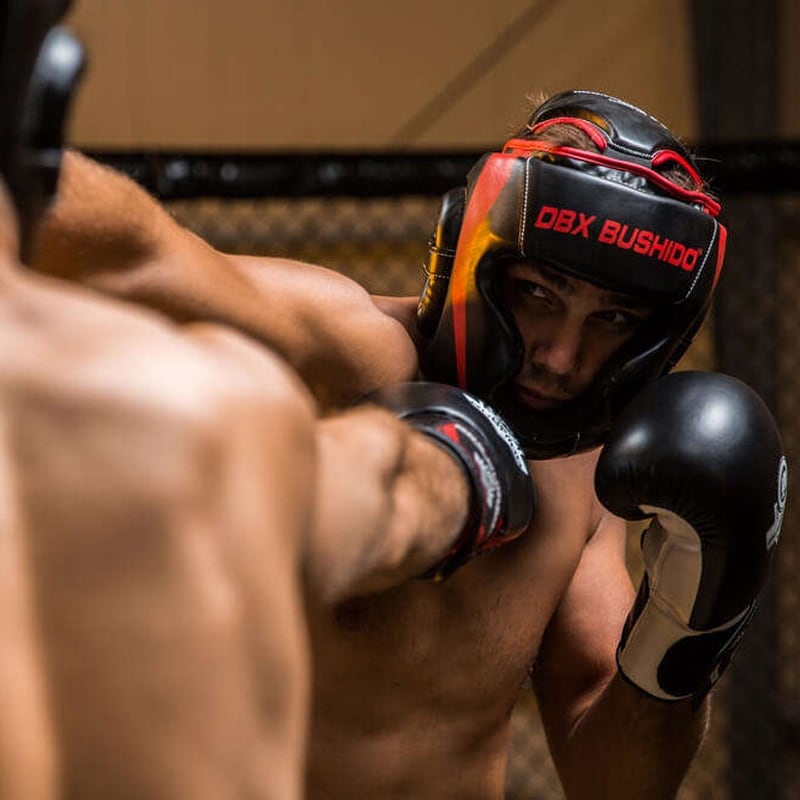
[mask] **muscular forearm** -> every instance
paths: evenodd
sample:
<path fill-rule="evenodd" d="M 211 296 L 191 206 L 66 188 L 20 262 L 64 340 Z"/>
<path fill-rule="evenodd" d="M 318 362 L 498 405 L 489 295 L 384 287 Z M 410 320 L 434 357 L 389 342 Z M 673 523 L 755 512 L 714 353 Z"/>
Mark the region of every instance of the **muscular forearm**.
<path fill-rule="evenodd" d="M 657 800 L 673 798 L 700 743 L 707 719 L 707 708 L 693 709 L 689 701 L 669 702 L 653 699 L 631 684 L 618 672 L 615 655 L 625 621 L 635 597 L 625 562 L 626 528 L 619 519 L 603 511 L 593 534 L 584 547 L 579 564 L 542 641 L 532 677 L 552 754 L 569 800 L 631 800 L 645 797 Z"/>
<path fill-rule="evenodd" d="M 552 742 L 555 761 L 567 796 L 571 800 L 638 800 L 644 796 L 652 800 L 669 800 L 674 797 L 702 740 L 708 721 L 708 700 L 695 709 L 690 701 L 662 702 L 648 697 L 617 674 L 569 729 L 555 735 L 559 742 Z"/>
<path fill-rule="evenodd" d="M 315 524 L 309 541 L 307 563 L 312 588 L 330 602 L 349 596 L 379 591 L 421 574 L 445 553 L 465 525 L 469 490 L 465 474 L 452 457 L 426 437 L 407 426 L 382 409 L 362 408 L 318 423 L 318 468 Z"/>

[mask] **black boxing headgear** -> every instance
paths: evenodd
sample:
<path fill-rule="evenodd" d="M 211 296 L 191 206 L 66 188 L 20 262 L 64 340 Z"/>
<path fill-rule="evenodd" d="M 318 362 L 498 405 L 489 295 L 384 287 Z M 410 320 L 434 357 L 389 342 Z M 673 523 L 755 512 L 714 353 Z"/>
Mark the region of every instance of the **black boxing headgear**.
<path fill-rule="evenodd" d="M 419 303 L 418 324 L 427 341 L 420 352 L 424 378 L 454 384 L 489 401 L 512 425 L 529 458 L 547 458 L 574 453 L 601 444 L 621 410 L 645 385 L 671 369 L 688 346 L 707 312 L 724 258 L 726 230 L 718 221 L 719 204 L 702 189 L 703 184 L 690 154 L 659 121 L 626 102 L 595 92 L 571 91 L 554 96 L 536 109 L 525 128 L 499 152 L 486 154 L 469 173 L 466 187 L 446 194 L 430 246 L 426 284 Z M 645 301 L 654 313 L 610 359 L 584 393 L 552 411 L 533 411 L 514 396 L 512 381 L 523 365 L 524 345 L 514 320 L 501 297 L 501 281 L 505 265 L 523 260 L 542 262 L 577 279 Z M 591 138 L 599 153 L 540 140 L 541 131 L 554 124 L 574 125 Z M 677 184 L 663 173 L 675 165 L 695 184 L 691 189 Z"/>
<path fill-rule="evenodd" d="M 54 27 L 70 5 L 69 0 L 0 0 L 0 177 L 8 187 L 19 221 L 21 256 L 26 257 L 36 223 L 55 191 L 62 154 L 64 124 L 70 100 L 84 64 L 82 46 L 66 30 Z"/>

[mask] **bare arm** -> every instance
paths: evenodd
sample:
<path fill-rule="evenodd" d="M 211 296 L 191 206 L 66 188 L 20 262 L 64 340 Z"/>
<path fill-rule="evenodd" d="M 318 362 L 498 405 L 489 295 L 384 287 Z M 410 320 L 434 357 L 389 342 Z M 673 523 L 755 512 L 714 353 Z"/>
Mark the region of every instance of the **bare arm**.
<path fill-rule="evenodd" d="M 333 597 L 339 585 L 357 592 L 379 591 L 405 579 L 426 574 L 441 581 L 472 558 L 514 539 L 526 531 L 536 508 L 536 495 L 524 456 L 511 431 L 493 410 L 455 387 L 432 383 L 411 382 L 386 388 L 372 395 L 370 405 L 320 426 L 320 496 L 317 501 L 320 526 L 315 546 L 327 555 L 316 572 L 318 577 L 334 563 L 343 571 L 333 582 Z M 330 537 L 331 528 L 339 534 Z"/>
<path fill-rule="evenodd" d="M 701 741 L 707 720 L 707 705 L 694 711 L 688 702 L 664 703 L 651 699 L 622 679 L 616 670 L 615 652 L 624 621 L 635 596 L 624 563 L 625 528 L 621 520 L 605 514 L 594 536 L 587 545 L 569 587 L 548 628 L 533 675 L 533 681 L 554 760 L 568 798 L 673 798 Z"/>
<path fill-rule="evenodd" d="M 308 568 L 314 588 L 329 602 L 350 596 L 379 591 L 422 573 L 442 557 L 464 526 L 468 504 L 468 484 L 463 472 L 451 455 L 383 409 L 362 407 L 317 423 L 318 467 L 316 518 L 308 553 Z"/>
<path fill-rule="evenodd" d="M 307 432 L 316 441 L 316 468 L 298 469 L 297 453 L 289 461 L 275 453 L 269 459 L 280 473 L 290 473 L 290 486 L 309 488 L 308 502 L 295 509 L 296 517 L 307 516 L 311 523 L 304 539 L 304 559 L 312 590 L 327 602 L 384 589 L 424 572 L 443 555 L 464 526 L 468 504 L 468 487 L 465 475 L 453 456 L 386 410 L 371 406 L 363 406 L 312 421 L 310 402 L 289 370 L 275 357 L 222 328 L 200 324 L 185 328 L 192 338 L 227 361 L 245 366 L 276 395 L 270 416 L 279 422 L 275 430 L 286 430 L 288 421 L 300 415 L 306 422 L 292 436 L 299 445 Z M 285 433 L 289 452 L 292 448 L 289 433 Z"/>
<path fill-rule="evenodd" d="M 178 322 L 215 322 L 228 325 L 271 347 L 295 368 L 325 407 L 349 404 L 383 384 L 412 378 L 417 368 L 415 348 L 403 324 L 378 307 L 362 287 L 339 273 L 320 267 L 282 259 L 235 256 L 221 253 L 176 223 L 166 210 L 129 178 L 72 151 L 65 157 L 56 203 L 43 222 L 34 256 L 34 268 L 49 275 L 78 282 L 110 294 L 158 310 Z"/>

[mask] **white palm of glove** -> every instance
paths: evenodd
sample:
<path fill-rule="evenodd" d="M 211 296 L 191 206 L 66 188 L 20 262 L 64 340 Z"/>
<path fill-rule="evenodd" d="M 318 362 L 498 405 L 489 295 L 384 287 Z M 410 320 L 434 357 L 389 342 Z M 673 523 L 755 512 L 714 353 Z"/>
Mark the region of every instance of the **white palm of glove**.
<path fill-rule="evenodd" d="M 669 510 L 643 505 L 640 509 L 646 514 L 656 516 L 642 537 L 642 553 L 650 591 L 647 603 L 631 629 L 624 647 L 618 655 L 619 668 L 631 680 L 654 697 L 670 700 L 677 698 L 661 689 L 657 674 L 664 655 L 675 643 L 684 639 L 729 629 L 736 636 L 739 624 L 752 608 L 748 606 L 733 618 L 716 627 L 701 631 L 691 628 L 690 621 L 699 590 L 703 565 L 701 540 L 695 529 L 679 516 Z"/>

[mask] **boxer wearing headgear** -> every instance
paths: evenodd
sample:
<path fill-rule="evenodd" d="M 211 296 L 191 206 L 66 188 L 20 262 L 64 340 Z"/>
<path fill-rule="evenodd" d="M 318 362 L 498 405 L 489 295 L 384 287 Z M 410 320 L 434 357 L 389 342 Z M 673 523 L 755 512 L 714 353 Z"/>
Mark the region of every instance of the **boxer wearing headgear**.
<path fill-rule="evenodd" d="M 595 481 L 602 504 L 627 519 L 655 519 L 642 539 L 647 572 L 618 649 L 619 668 L 632 682 L 657 699 L 702 698 L 724 670 L 755 607 L 780 530 L 786 498 L 786 462 L 778 430 L 770 412 L 748 387 L 722 376 L 703 374 L 659 379 L 679 361 L 707 313 L 724 259 L 726 230 L 717 220 L 721 206 L 706 191 L 691 156 L 660 122 L 631 105 L 600 93 L 569 91 L 553 97 L 536 109 L 524 129 L 497 153 L 485 155 L 469 174 L 466 188 L 453 190 L 443 200 L 439 221 L 430 241 L 425 286 L 418 307 L 418 323 L 426 337 L 421 358 L 424 375 L 463 387 L 494 403 L 516 431 L 529 459 L 564 456 L 608 442 L 599 461 Z M 504 273 L 516 262 L 543 264 L 573 279 L 646 303 L 650 313 L 581 393 L 543 410 L 527 406 L 516 382 L 527 351 L 503 285 Z M 553 126 L 573 126 L 592 142 L 593 151 L 541 138 Z"/>
<path fill-rule="evenodd" d="M 600 444 L 620 411 L 647 383 L 669 370 L 686 350 L 708 309 L 724 258 L 726 231 L 717 220 L 720 205 L 705 192 L 691 156 L 661 123 L 628 103 L 597 93 L 573 91 L 554 96 L 535 110 L 526 127 L 497 153 L 488 154 L 471 170 L 466 188 L 447 195 L 431 243 L 426 285 L 419 303 L 419 326 L 429 339 L 423 347 L 422 366 L 425 377 L 461 386 L 494 404 L 512 424 L 531 459 L 565 455 Z M 579 280 L 644 301 L 654 311 L 645 325 L 611 358 L 584 393 L 550 412 L 533 414 L 519 398 L 513 382 L 523 365 L 524 344 L 502 294 L 503 272 L 512 261 L 537 261 Z M 572 125 L 590 138 L 597 152 L 540 140 L 540 136 L 554 125 Z M 693 181 L 695 186 L 680 185 L 664 171 L 675 166 Z"/>
<path fill-rule="evenodd" d="M 497 798 L 503 796 L 512 708 L 527 677 L 531 677 L 554 762 L 568 798 L 673 798 L 706 729 L 705 693 L 724 667 L 752 610 L 774 548 L 783 507 L 780 441 L 770 414 L 748 389 L 719 376 L 673 381 L 666 373 L 700 325 L 719 275 L 725 243 L 716 202 L 704 191 L 691 158 L 664 126 L 624 102 L 586 91 L 558 95 L 535 111 L 531 123 L 501 150 L 483 158 L 470 175 L 466 189 L 449 193 L 434 237 L 424 297 L 372 297 L 345 276 L 311 264 L 220 253 L 179 227 L 159 205 L 124 178 L 74 154 L 67 161 L 68 200 L 48 216 L 40 268 L 164 310 L 178 320 L 218 319 L 273 347 L 293 365 L 325 407 L 336 408 L 371 398 L 433 443 L 439 457 L 460 459 L 469 523 L 433 574 L 459 567 L 445 582 L 410 580 L 328 606 L 311 596 L 308 607 L 315 660 L 312 735 L 306 782 L 308 798 Z M 521 536 L 493 523 L 508 514 L 494 460 L 499 452 L 516 466 L 502 477 L 513 488 L 524 473 L 514 458 L 516 446 L 497 449 L 482 439 L 495 406 L 502 413 L 528 457 L 527 469 L 536 488 L 536 510 Z M 638 601 L 626 569 L 624 516 L 655 519 L 643 542 L 648 575 Z M 433 536 L 440 528 L 430 509 L 390 499 Z M 356 469 L 339 474 L 341 495 L 355 505 L 361 491 Z M 753 421 L 754 436 L 735 437 L 730 426 L 710 424 L 742 415 Z M 369 462 L 375 453 L 369 436 L 341 440 Z M 118 275 L 103 260 L 110 241 L 123 257 Z M 54 242 L 66 239 L 83 258 L 80 270 Z M 538 397 L 533 377 L 542 373 L 558 388 Z M 429 499 L 442 490 L 442 472 L 430 471 Z M 714 474 L 703 452 L 714 452 L 721 471 Z M 644 454 L 632 447 L 637 441 L 655 444 Z M 356 513 L 340 516 L 343 525 L 358 522 Z M 709 413 L 686 416 L 695 404 Z M 100 196 L 80 190 L 100 184 Z"/>

